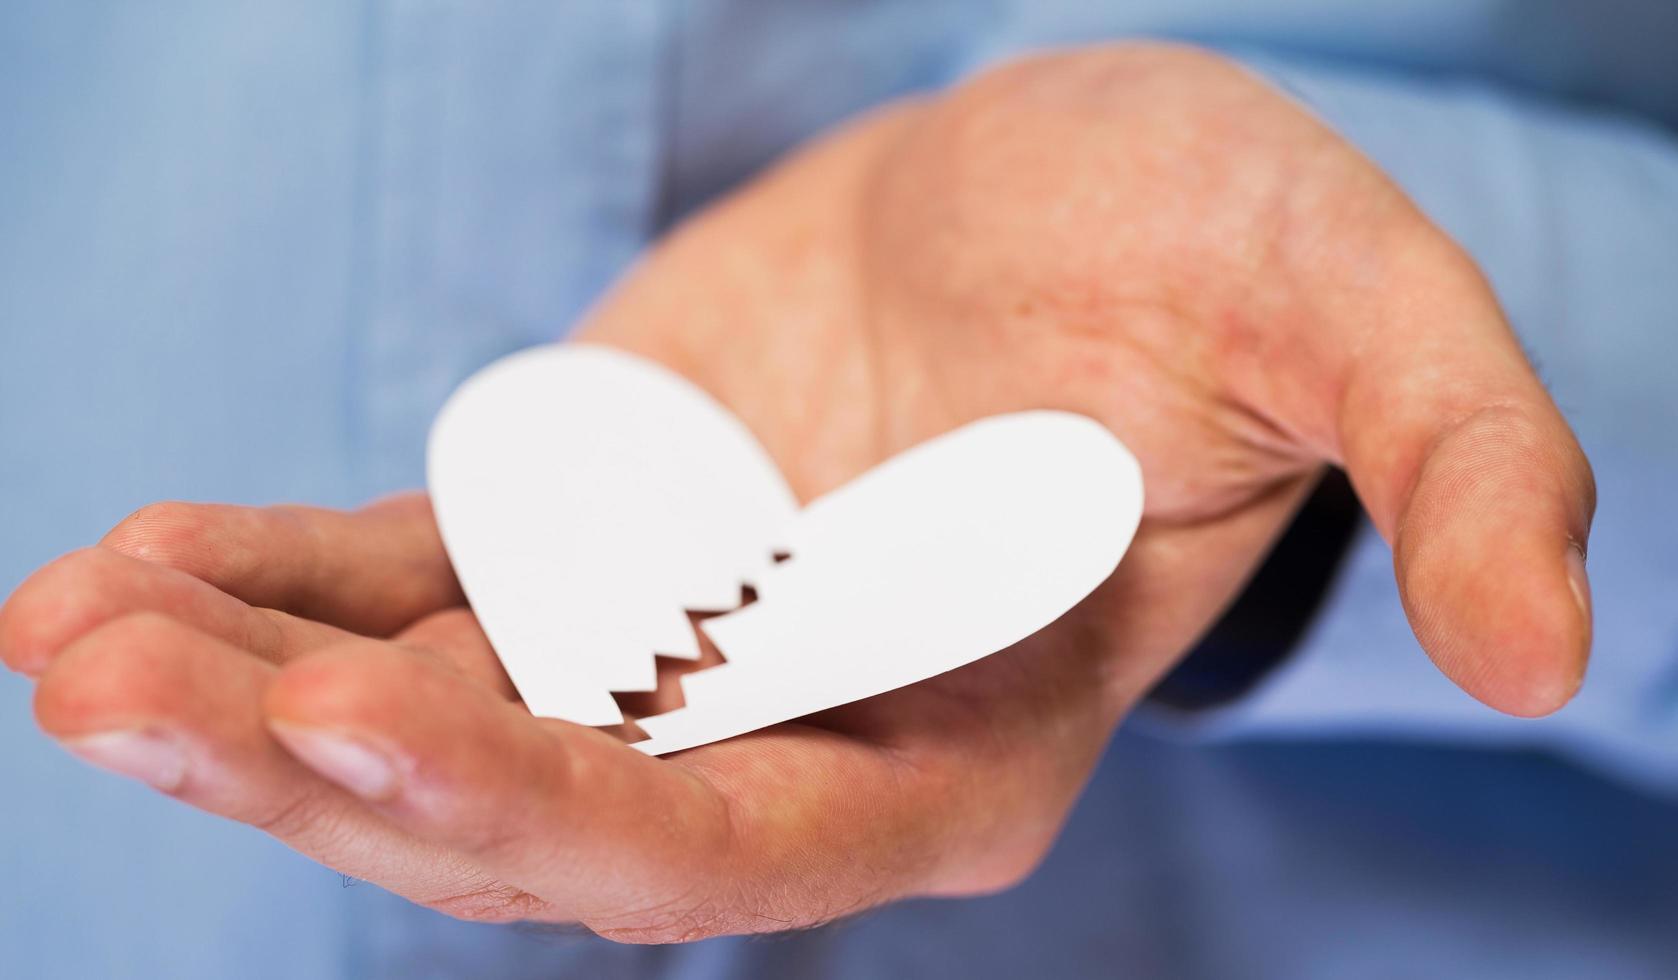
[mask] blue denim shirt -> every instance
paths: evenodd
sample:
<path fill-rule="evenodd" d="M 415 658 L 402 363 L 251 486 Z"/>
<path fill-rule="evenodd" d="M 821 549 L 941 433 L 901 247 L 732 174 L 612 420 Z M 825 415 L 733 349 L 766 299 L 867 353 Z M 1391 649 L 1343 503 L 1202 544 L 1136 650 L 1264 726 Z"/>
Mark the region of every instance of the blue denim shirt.
<path fill-rule="evenodd" d="M 80 766 L 33 730 L 24 681 L 0 680 L 0 975 L 42 977 L 792 976 L 1645 977 L 1678 970 L 1678 524 L 1669 511 L 1678 472 L 1678 141 L 1678 14 L 1664 0 L 1415 2 L 1388 6 L 1234 2 L 648 0 L 95 4 L 65 0 L 9 0 L 0 19 L 0 595 L 56 554 L 91 541 L 132 508 L 159 497 L 345 505 L 421 481 L 423 434 L 437 405 L 458 380 L 498 354 L 554 337 L 658 231 L 812 132 L 883 99 L 946 82 L 1026 47 L 1159 33 L 1223 45 L 1285 85 L 1383 165 L 1480 260 L 1596 466 L 1602 500 L 1591 549 L 1598 655 L 1579 701 L 1540 723 L 1498 718 L 1449 687 L 1421 657 L 1397 604 L 1386 547 L 1365 527 L 1300 648 L 1244 700 L 1187 717 L 1154 709 L 1118 738 L 1046 867 L 1020 890 L 985 900 L 910 903 L 790 938 L 634 950 L 555 930 L 458 924 L 312 865 L 264 837 Z"/>

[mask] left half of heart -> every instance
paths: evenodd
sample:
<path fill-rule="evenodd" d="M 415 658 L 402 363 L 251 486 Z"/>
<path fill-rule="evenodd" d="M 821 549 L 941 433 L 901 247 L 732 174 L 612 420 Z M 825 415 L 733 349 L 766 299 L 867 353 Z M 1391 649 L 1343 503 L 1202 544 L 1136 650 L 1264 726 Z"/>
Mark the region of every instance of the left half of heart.
<path fill-rule="evenodd" d="M 482 627 L 530 711 L 587 725 L 613 725 L 625 720 L 612 692 L 651 691 L 658 685 L 656 656 L 698 659 L 701 647 L 688 611 L 734 610 L 699 625 L 726 662 L 682 678 L 683 707 L 636 721 L 649 738 L 635 747 L 657 755 L 716 741 L 924 680 L 1012 645 L 1059 619 L 1110 575 L 1129 546 L 1142 513 L 1142 481 L 1136 460 L 1106 428 L 1085 416 L 1044 409 L 983 418 L 907 450 L 801 507 L 772 458 L 742 421 L 698 386 L 653 362 L 602 345 L 566 344 L 533 348 L 498 361 L 467 380 L 445 405 L 431 430 L 427 478 L 445 547 Z M 742 607 L 743 588 L 756 598 Z"/>

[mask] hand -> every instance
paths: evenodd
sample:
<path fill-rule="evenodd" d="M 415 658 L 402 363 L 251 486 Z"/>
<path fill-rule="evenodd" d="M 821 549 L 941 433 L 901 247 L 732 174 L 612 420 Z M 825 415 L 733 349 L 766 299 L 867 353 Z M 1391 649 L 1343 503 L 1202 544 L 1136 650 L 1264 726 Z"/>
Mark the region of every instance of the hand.
<path fill-rule="evenodd" d="M 1499 710 L 1536 716 L 1564 704 L 1581 681 L 1591 630 L 1582 554 L 1594 501 L 1590 471 L 1568 428 L 1531 372 L 1477 269 L 1368 162 L 1274 89 L 1213 56 L 1170 47 L 1123 46 L 1052 55 L 996 70 L 929 101 L 889 108 L 819 142 L 679 229 L 590 314 L 581 336 L 657 358 L 706 386 L 751 425 L 806 498 L 838 484 L 895 451 L 976 417 L 1027 407 L 1062 407 L 1102 419 L 1138 453 L 1148 482 L 1148 511 L 1131 552 L 1112 579 L 1053 628 L 980 663 L 888 695 L 658 761 L 604 733 L 524 713 L 460 597 L 422 498 L 391 500 L 357 513 L 163 504 L 130 517 L 99 545 L 37 572 L 0 611 L 0 654 L 39 680 L 38 719 L 72 750 L 208 810 L 262 827 L 313 858 L 459 917 L 577 920 L 614 939 L 659 941 L 804 926 L 902 896 L 975 894 L 1017 881 L 1043 855 L 1117 721 L 1232 598 L 1326 464 L 1343 465 L 1394 554 L 1399 588 L 1423 649 L 1465 690 Z"/>

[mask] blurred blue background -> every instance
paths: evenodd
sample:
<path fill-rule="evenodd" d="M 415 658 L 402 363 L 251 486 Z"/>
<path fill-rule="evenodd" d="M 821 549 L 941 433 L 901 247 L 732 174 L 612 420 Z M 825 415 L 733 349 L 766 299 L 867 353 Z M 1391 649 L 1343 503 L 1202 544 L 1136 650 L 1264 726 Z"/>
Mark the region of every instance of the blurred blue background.
<path fill-rule="evenodd" d="M 1300 648 L 1249 696 L 1212 712 L 1148 711 L 1119 737 L 1046 868 L 1016 892 L 974 902 L 916 902 L 795 936 L 636 950 L 554 930 L 457 924 L 311 864 L 265 838 L 81 766 L 34 731 L 24 680 L 0 681 L 0 977 L 678 976 L 1647 977 L 1678 975 L 1678 534 L 1670 488 L 1678 483 L 1678 140 L 1678 7 L 1663 0 L 1428 0 L 1406 3 L 1024 0 L 890 2 L 401 0 L 151 3 L 8 0 L 0 9 L 0 596 L 51 557 L 91 541 L 136 506 L 163 498 L 346 505 L 421 481 L 423 432 L 452 385 L 496 355 L 553 337 L 660 230 L 811 133 L 885 98 L 942 84 L 1017 51 L 1062 42 L 1163 34 L 1222 46 L 1289 88 L 1386 167 L 1481 261 L 1597 468 L 1602 500 L 1592 551 L 1599 652 L 1585 695 L 1555 718 L 1528 724 L 1492 716 L 1434 676 L 1403 623 L 1384 545 L 1362 528 Z"/>

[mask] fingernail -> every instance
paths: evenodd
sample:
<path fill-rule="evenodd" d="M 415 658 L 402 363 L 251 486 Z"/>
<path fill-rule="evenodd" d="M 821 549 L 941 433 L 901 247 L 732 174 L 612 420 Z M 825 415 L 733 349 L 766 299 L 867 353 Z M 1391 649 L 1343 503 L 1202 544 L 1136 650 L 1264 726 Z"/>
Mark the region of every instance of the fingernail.
<path fill-rule="evenodd" d="M 320 729 L 275 722 L 270 725 L 272 731 L 291 753 L 317 772 L 361 797 L 372 800 L 385 800 L 394 795 L 397 787 L 396 771 L 387 757 L 354 738 Z"/>
<path fill-rule="evenodd" d="M 187 771 L 187 759 L 181 744 L 173 736 L 154 730 L 123 730 L 64 739 L 60 743 L 71 753 L 98 767 L 142 781 L 163 792 L 175 792 L 184 783 Z"/>
<path fill-rule="evenodd" d="M 1568 581 L 1575 600 L 1587 624 L 1591 621 L 1592 609 L 1588 576 L 1586 569 L 1584 555 L 1578 544 L 1570 542 L 1566 552 L 1566 560 Z"/>

